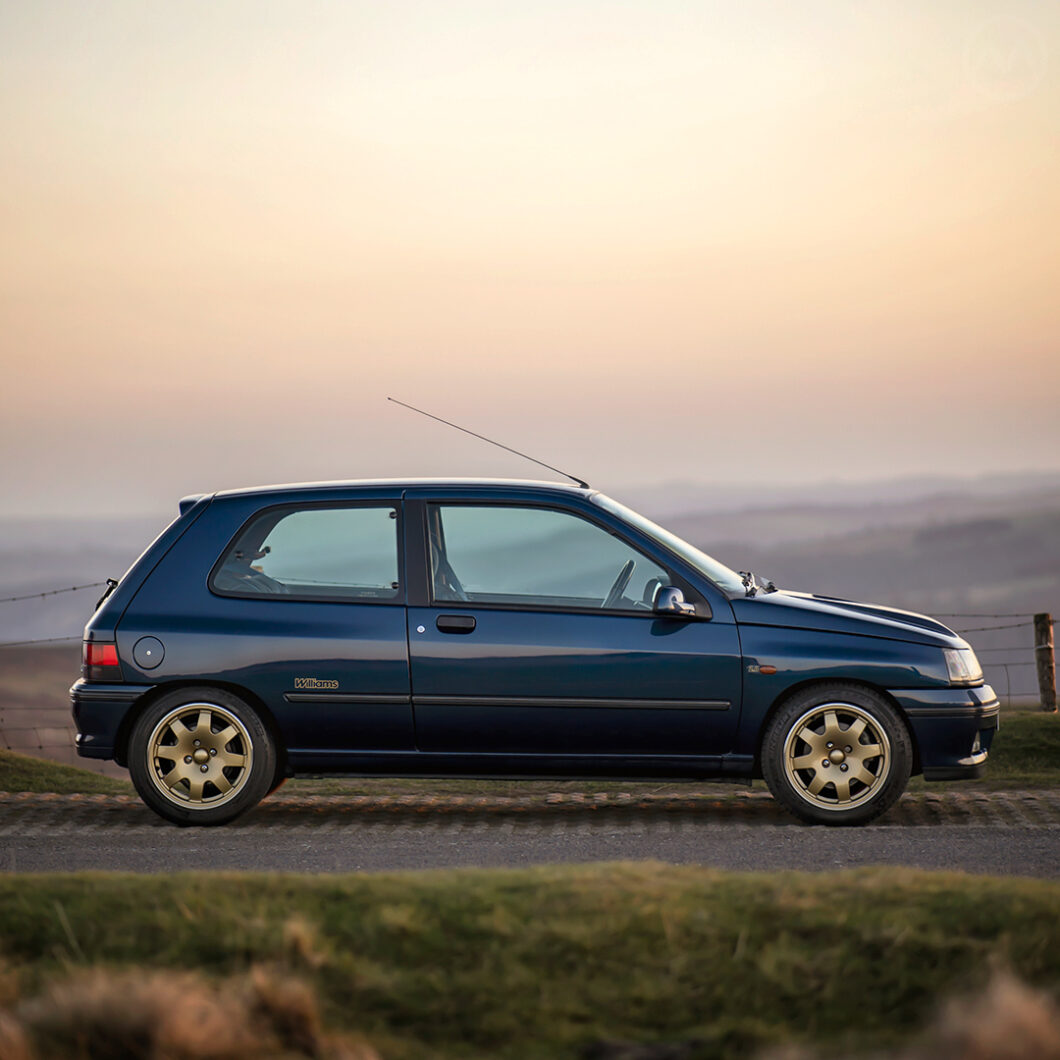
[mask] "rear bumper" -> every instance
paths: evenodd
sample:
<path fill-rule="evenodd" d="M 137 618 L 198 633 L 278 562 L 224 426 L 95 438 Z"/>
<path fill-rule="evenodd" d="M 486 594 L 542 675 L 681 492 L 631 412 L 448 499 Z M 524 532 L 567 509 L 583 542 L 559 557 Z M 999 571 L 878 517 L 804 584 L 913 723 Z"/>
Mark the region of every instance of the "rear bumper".
<path fill-rule="evenodd" d="M 999 703 L 992 687 L 986 685 L 975 688 L 950 688 L 934 690 L 891 690 L 892 694 L 909 720 L 916 742 L 923 776 L 928 781 L 970 779 L 982 775 L 994 734 L 999 724 Z"/>
<path fill-rule="evenodd" d="M 130 710 L 143 694 L 151 690 L 151 685 L 103 684 L 80 679 L 70 689 L 72 712 L 77 732 L 75 740 L 77 752 L 81 757 L 100 759 L 113 759 L 118 745 L 118 737 L 124 720 Z"/>

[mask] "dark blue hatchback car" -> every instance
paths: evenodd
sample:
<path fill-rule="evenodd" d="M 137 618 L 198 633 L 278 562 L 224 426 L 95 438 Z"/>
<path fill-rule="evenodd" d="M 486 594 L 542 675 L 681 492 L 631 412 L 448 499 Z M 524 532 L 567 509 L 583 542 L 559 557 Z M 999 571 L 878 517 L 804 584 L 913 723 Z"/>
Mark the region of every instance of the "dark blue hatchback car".
<path fill-rule="evenodd" d="M 764 588 L 596 491 L 543 483 L 421 480 L 305 484 L 194 496 L 99 605 L 85 629 L 83 677 L 71 689 L 80 755 L 126 764 L 144 802 L 177 824 L 223 824 L 248 810 L 290 775 L 330 773 L 394 776 L 685 778 L 765 779 L 775 798 L 805 821 L 833 824 L 864 823 L 891 807 L 914 772 L 933 780 L 977 776 L 998 723 L 998 702 L 967 642 L 939 622 L 914 613 Z"/>

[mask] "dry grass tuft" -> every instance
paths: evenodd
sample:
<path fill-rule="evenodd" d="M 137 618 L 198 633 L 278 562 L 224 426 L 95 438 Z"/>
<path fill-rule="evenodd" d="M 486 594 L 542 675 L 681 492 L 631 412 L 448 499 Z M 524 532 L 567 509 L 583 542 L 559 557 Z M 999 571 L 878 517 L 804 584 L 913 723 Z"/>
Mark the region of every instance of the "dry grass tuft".
<path fill-rule="evenodd" d="M 302 916 L 296 915 L 286 920 L 283 926 L 283 939 L 285 954 L 295 967 L 300 965 L 313 970 L 319 969 L 326 961 L 326 955 L 322 950 L 316 928 Z"/>
<path fill-rule="evenodd" d="M 305 984 L 257 968 L 249 975 L 213 987 L 200 977 L 181 974 L 92 971 L 52 985 L 41 996 L 19 1006 L 14 1016 L 0 1013 L 0 1059 L 5 1060 L 242 1060 L 307 1057 L 317 1060 L 379 1060 L 373 1049 L 324 1036 L 314 995 Z"/>
<path fill-rule="evenodd" d="M 940 1057 L 968 1060 L 1060 1060 L 1060 1011 L 1049 997 L 1024 985 L 1007 973 L 995 976 L 985 991 L 978 996 L 953 999 L 945 1003 L 923 1046 L 913 1052 L 911 1060 L 936 1060 Z"/>
<path fill-rule="evenodd" d="M 198 1057 L 214 1060 L 241 1060 L 257 1054 L 261 1036 L 249 1026 L 245 1008 L 231 1008 L 201 981 L 188 975 L 159 973 L 143 975 L 95 971 L 52 985 L 41 997 L 21 1006 L 18 1012 L 34 1048 L 33 1055 L 44 1060 L 52 1058 L 161 1058 L 176 1060 Z"/>
<path fill-rule="evenodd" d="M 872 1055 L 871 1060 L 1060 1060 L 1060 1011 L 1050 997 L 1025 985 L 1008 973 L 997 973 L 981 993 L 954 997 L 943 1003 L 934 1021 L 909 1047 Z M 835 1056 L 834 1049 L 826 1053 L 811 1047 L 782 1047 L 765 1052 L 760 1060 L 817 1060 L 824 1055 Z M 853 1059 L 854 1054 L 843 1054 Z"/>
<path fill-rule="evenodd" d="M 16 1019 L 0 1010 L 0 1060 L 32 1060 L 26 1035 L 22 1027 Z"/>
<path fill-rule="evenodd" d="M 4 957 L 0 956 L 0 1010 L 13 1008 L 19 997 L 19 978 L 18 973 Z M 4 1054 L 0 1052 L 0 1060 L 4 1059 Z"/>
<path fill-rule="evenodd" d="M 322 1036 L 316 1000 L 310 988 L 305 984 L 296 980 L 281 978 L 262 969 L 255 969 L 250 976 L 249 1009 L 253 1023 L 271 1027 L 280 1047 L 299 1055 L 317 1057 L 322 1055 Z"/>

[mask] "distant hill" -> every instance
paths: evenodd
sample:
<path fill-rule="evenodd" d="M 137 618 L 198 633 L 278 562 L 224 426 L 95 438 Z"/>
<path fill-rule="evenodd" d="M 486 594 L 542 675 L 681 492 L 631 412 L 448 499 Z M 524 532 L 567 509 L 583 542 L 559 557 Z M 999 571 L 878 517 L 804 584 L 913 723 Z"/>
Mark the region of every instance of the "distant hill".
<path fill-rule="evenodd" d="M 1036 690 L 1031 627 L 1014 625 L 1043 610 L 1060 618 L 1060 502 L 1039 506 L 1034 498 L 1028 507 L 1010 512 L 907 524 L 877 525 L 831 535 L 793 537 L 799 521 L 786 512 L 788 540 L 770 542 L 768 529 L 748 514 L 746 538 L 724 540 L 710 534 L 718 522 L 689 516 L 673 522 L 677 533 L 735 569 L 752 570 L 783 588 L 889 605 L 942 617 L 950 626 L 963 632 L 980 653 L 988 679 L 1002 691 L 1026 695 Z M 830 526 L 853 525 L 864 520 L 865 511 L 832 512 Z M 1010 614 L 1023 617 L 977 617 Z"/>
<path fill-rule="evenodd" d="M 663 516 L 645 512 L 679 535 L 691 541 L 698 535 L 703 541 L 730 542 L 765 547 L 804 541 L 817 541 L 847 534 L 881 530 L 951 525 L 959 522 L 1008 517 L 1013 513 L 1053 512 L 1060 509 L 1060 486 L 1054 489 L 1009 495 L 934 494 L 902 501 L 853 504 L 790 504 L 731 511 L 694 510 Z"/>
<path fill-rule="evenodd" d="M 961 519 L 924 525 L 890 526 L 777 543 L 710 539 L 693 524 L 685 521 L 678 532 L 722 561 L 739 569 L 752 569 L 785 588 L 873 601 L 911 609 L 942 612 L 971 611 L 1027 613 L 1055 609 L 1060 600 L 1060 504 L 1050 510 L 1014 512 L 1010 515 Z"/>
<path fill-rule="evenodd" d="M 109 577 L 120 577 L 173 517 L 164 516 L 120 519 L 79 520 L 54 518 L 0 520 L 0 598 L 101 581 Z M 9 603 L 0 603 L 0 641 L 79 635 L 102 589 L 87 589 L 77 592 Z"/>
<path fill-rule="evenodd" d="M 726 513 L 805 508 L 827 508 L 850 509 L 915 505 L 923 501 L 967 498 L 969 502 L 1018 499 L 1020 505 L 1029 497 L 1060 494 L 1060 471 L 1054 472 L 1031 472 L 1001 475 L 957 476 L 924 475 L 883 480 L 853 481 L 830 481 L 808 484 L 733 482 L 721 484 L 707 482 L 669 481 L 628 487 L 615 491 L 593 483 L 619 500 L 656 519 L 689 513 Z"/>

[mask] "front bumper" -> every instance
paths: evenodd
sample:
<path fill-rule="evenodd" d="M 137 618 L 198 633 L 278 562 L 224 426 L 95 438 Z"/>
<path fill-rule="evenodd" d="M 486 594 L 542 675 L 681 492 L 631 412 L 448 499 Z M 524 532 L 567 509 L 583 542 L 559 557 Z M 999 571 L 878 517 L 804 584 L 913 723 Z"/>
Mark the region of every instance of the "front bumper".
<path fill-rule="evenodd" d="M 969 779 L 982 775 L 994 734 L 999 725 L 1000 706 L 992 687 L 985 685 L 971 688 L 948 688 L 928 690 L 890 690 L 909 721 L 917 746 L 921 771 L 927 781 Z"/>
<path fill-rule="evenodd" d="M 105 684 L 80 679 L 70 689 L 72 712 L 77 732 L 75 740 L 78 756 L 97 759 L 114 759 L 119 745 L 119 734 L 126 716 L 140 698 L 153 687 L 149 685 Z"/>

